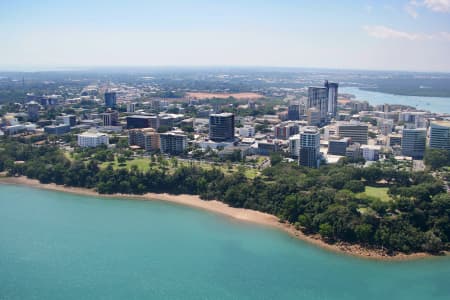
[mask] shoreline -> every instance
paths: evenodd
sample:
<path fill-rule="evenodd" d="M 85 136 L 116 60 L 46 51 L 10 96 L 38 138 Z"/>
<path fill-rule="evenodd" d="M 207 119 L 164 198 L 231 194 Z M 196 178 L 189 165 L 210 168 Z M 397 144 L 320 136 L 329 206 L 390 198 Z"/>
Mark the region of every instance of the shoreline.
<path fill-rule="evenodd" d="M 370 249 L 357 245 L 343 243 L 329 244 L 324 241 L 317 235 L 307 235 L 299 230 L 295 229 L 293 225 L 285 223 L 281 223 L 277 217 L 273 215 L 249 209 L 231 207 L 224 203 L 216 200 L 202 200 L 198 195 L 189 195 L 183 194 L 177 195 L 165 193 L 147 193 L 143 195 L 123 194 L 100 194 L 94 190 L 85 188 L 61 186 L 53 183 L 47 184 L 42 184 L 37 180 L 27 178 L 23 177 L 0 177 L 0 184 L 4 184 L 21 185 L 40 189 L 63 192 L 86 196 L 109 198 L 127 199 L 168 202 L 191 207 L 215 213 L 240 221 L 253 223 L 278 229 L 283 231 L 291 236 L 326 250 L 338 253 L 366 259 L 385 261 L 397 261 L 421 259 L 434 256 L 427 253 L 417 253 L 409 254 L 399 253 L 392 256 L 387 254 L 380 250 Z"/>

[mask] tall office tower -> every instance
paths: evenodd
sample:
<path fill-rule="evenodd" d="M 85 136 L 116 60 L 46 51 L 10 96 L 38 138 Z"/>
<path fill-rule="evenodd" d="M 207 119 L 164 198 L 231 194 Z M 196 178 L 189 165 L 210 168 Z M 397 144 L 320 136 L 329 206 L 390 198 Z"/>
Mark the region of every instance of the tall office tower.
<path fill-rule="evenodd" d="M 431 123 L 430 128 L 430 148 L 435 149 L 441 149 L 450 150 L 450 121 L 435 121 Z"/>
<path fill-rule="evenodd" d="M 426 144 L 426 137 L 427 133 L 425 128 L 417 129 L 408 129 L 404 128 L 402 134 L 402 142 L 401 146 L 402 150 L 402 155 L 410 156 L 414 159 L 419 159 L 423 158 L 425 150 Z"/>
<path fill-rule="evenodd" d="M 290 137 L 289 138 L 289 152 L 291 157 L 294 158 L 299 158 L 300 148 L 300 134 L 297 134 Z"/>
<path fill-rule="evenodd" d="M 327 88 L 328 92 L 328 102 L 327 111 L 330 116 L 335 117 L 337 113 L 337 109 L 338 89 L 338 83 L 336 83 L 325 81 L 325 87 Z"/>
<path fill-rule="evenodd" d="M 222 113 L 218 114 L 211 114 L 209 118 L 209 138 L 214 141 L 234 141 L 234 133 L 235 127 L 234 118 L 234 114 L 230 113 Z"/>
<path fill-rule="evenodd" d="M 306 126 L 302 128 L 300 134 L 300 143 L 299 164 L 302 166 L 306 166 L 312 168 L 318 168 L 320 164 L 320 133 L 317 127 L 313 126 Z"/>
<path fill-rule="evenodd" d="M 34 101 L 32 101 L 27 104 L 28 120 L 29 121 L 33 122 L 38 121 L 39 117 L 39 111 L 40 107 L 38 103 Z"/>
<path fill-rule="evenodd" d="M 186 149 L 187 143 L 187 136 L 180 132 L 172 131 L 174 132 L 161 133 L 160 136 L 160 147 L 161 153 L 168 154 L 178 154 L 182 153 Z"/>
<path fill-rule="evenodd" d="M 131 102 L 129 103 L 127 103 L 127 112 L 135 112 L 135 108 L 136 104 Z"/>
<path fill-rule="evenodd" d="M 352 143 L 367 144 L 368 140 L 368 125 L 362 124 L 358 122 L 342 122 L 344 123 L 339 123 L 337 126 L 337 133 L 341 138 L 346 137 L 351 138 Z"/>
<path fill-rule="evenodd" d="M 290 104 L 288 108 L 288 120 L 300 120 L 300 105 L 298 104 Z"/>
<path fill-rule="evenodd" d="M 328 89 L 325 87 L 309 87 L 308 90 L 308 94 L 307 109 L 314 108 L 316 108 L 320 113 L 320 120 L 321 122 L 325 122 L 327 118 L 328 110 Z"/>
<path fill-rule="evenodd" d="M 118 119 L 119 119 L 119 115 L 117 111 L 108 111 L 101 114 L 103 121 L 103 126 L 116 126 L 119 124 Z"/>
<path fill-rule="evenodd" d="M 113 108 L 117 105 L 116 104 L 117 99 L 116 92 L 105 92 L 104 96 L 105 100 L 105 106 L 109 108 Z"/>

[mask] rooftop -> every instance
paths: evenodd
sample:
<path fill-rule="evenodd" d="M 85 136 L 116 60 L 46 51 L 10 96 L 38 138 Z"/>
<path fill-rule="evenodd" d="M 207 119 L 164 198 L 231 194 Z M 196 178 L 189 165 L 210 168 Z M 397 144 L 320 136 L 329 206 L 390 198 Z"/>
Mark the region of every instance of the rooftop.
<path fill-rule="evenodd" d="M 439 121 L 432 121 L 431 124 L 435 124 L 440 126 L 449 127 L 450 127 L 450 121 L 446 120 L 441 120 Z"/>

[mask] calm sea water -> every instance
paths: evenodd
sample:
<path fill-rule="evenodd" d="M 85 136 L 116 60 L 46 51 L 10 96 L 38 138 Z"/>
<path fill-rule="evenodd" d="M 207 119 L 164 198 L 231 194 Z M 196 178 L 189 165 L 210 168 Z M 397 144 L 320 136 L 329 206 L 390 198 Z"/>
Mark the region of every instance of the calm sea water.
<path fill-rule="evenodd" d="M 450 98 L 440 97 L 431 97 L 409 96 L 398 95 L 388 94 L 370 91 L 361 90 L 355 87 L 344 87 L 339 89 L 340 93 L 347 93 L 355 95 L 357 100 L 364 100 L 368 101 L 372 105 L 376 105 L 388 103 L 389 104 L 394 104 L 407 105 L 415 107 L 418 109 L 421 109 L 437 113 L 450 113 Z"/>
<path fill-rule="evenodd" d="M 443 257 L 410 262 L 375 262 L 331 253 L 298 240 L 274 229 L 238 222 L 210 213 L 181 206 L 158 202 L 95 198 L 0 184 L 0 299 L 255 299 L 426 299 L 450 299 L 450 259 Z"/>

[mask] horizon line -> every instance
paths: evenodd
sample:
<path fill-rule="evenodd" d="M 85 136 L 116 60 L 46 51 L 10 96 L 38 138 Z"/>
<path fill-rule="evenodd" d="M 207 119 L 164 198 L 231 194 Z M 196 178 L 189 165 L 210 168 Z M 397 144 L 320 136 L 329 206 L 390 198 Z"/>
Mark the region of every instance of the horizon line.
<path fill-rule="evenodd" d="M 264 66 L 260 65 L 52 65 L 31 65 L 27 66 L 13 65 L 0 65 L 0 72 L 5 73 L 28 73 L 51 72 L 84 71 L 89 71 L 105 69 L 147 69 L 212 69 L 218 68 L 225 69 L 272 69 L 287 70 L 299 70 L 310 71 L 314 70 L 323 71 L 338 71 L 343 72 L 347 71 L 378 72 L 420 73 L 433 73 L 446 74 L 450 75 L 450 71 L 416 70 L 386 69 L 349 68 L 323 67 L 286 66 L 272 66 L 268 65 Z"/>

